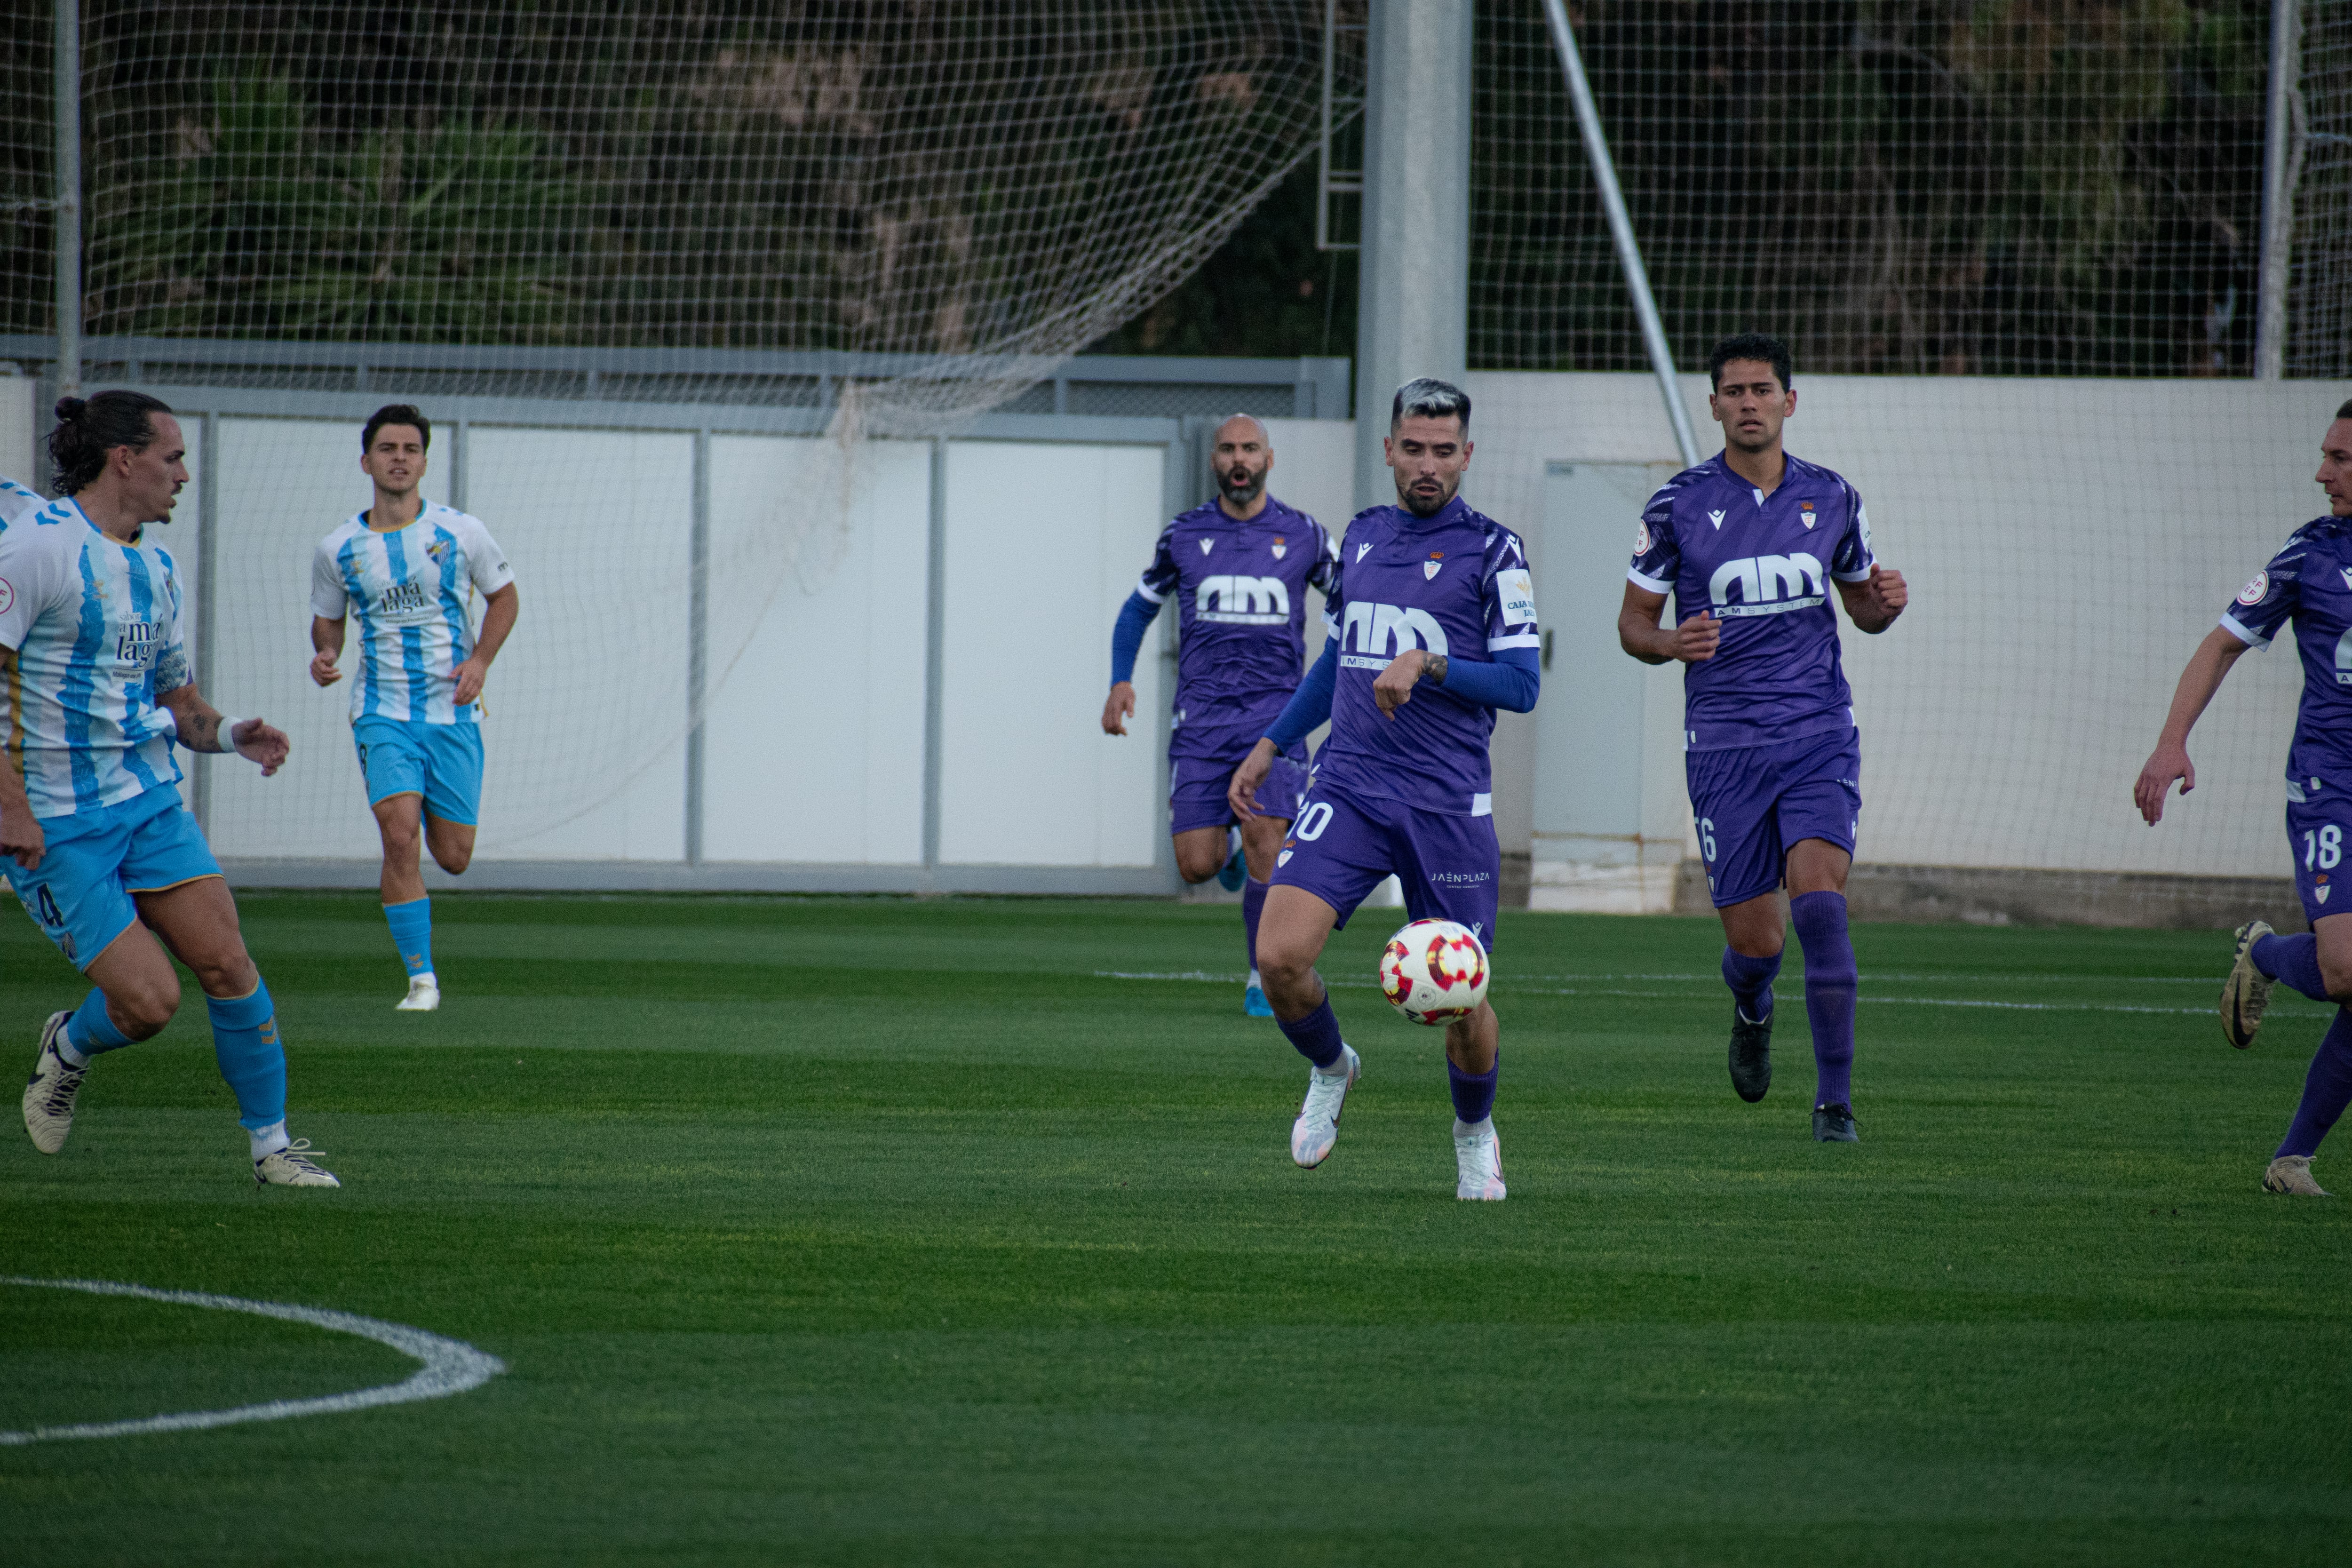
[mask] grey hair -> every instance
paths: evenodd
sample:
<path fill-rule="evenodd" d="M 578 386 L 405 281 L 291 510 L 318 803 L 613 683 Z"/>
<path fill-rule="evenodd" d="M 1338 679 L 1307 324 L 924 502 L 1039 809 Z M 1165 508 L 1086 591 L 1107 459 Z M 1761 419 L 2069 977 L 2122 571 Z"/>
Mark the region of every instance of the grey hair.
<path fill-rule="evenodd" d="M 1431 377 L 1417 377 L 1399 386 L 1392 400 L 1391 423 L 1392 434 L 1407 416 L 1434 418 L 1456 417 L 1466 436 L 1472 404 L 1467 393 L 1449 383 Z"/>
<path fill-rule="evenodd" d="M 1269 453 L 1274 449 L 1270 428 L 1261 417 L 1246 412 L 1237 411 L 1227 416 L 1219 422 L 1218 429 L 1222 429 L 1223 425 L 1237 419 L 1249 421 L 1257 427 L 1264 446 Z"/>

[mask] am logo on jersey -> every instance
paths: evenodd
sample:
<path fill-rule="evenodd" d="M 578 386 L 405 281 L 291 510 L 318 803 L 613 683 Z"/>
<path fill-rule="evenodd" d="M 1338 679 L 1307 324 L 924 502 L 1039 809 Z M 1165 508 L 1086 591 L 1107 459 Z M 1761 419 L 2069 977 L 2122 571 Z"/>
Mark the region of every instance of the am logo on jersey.
<path fill-rule="evenodd" d="M 1351 601 L 1345 605 L 1340 661 L 1341 668 L 1381 669 L 1404 651 L 1417 647 L 1440 657 L 1449 653 L 1447 638 L 1434 617 L 1421 608 Z"/>
<path fill-rule="evenodd" d="M 1291 604 L 1286 584 L 1276 576 L 1213 575 L 1201 580 L 1194 593 L 1195 618 L 1203 622 L 1230 625 L 1281 626 L 1290 619 Z"/>
<path fill-rule="evenodd" d="M 1718 565 L 1710 577 L 1709 595 L 1716 615 L 1721 618 L 1779 614 L 1818 606 L 1825 603 L 1824 566 L 1815 556 L 1800 551 L 1787 555 L 1768 555 L 1728 561 Z M 1729 590 L 1736 585 L 1740 591 L 1737 602 L 1729 598 Z"/>

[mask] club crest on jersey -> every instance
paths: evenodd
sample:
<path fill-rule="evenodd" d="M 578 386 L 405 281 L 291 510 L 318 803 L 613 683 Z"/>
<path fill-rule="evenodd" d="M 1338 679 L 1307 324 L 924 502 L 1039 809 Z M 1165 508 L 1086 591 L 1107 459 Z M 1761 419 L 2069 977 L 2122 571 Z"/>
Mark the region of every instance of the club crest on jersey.
<path fill-rule="evenodd" d="M 1424 580 L 1433 579 L 1441 569 L 1444 552 L 1433 552 L 1423 565 Z"/>
<path fill-rule="evenodd" d="M 1719 531 L 1726 515 L 1725 511 L 1710 510 L 1708 515 L 1711 522 L 1716 529 Z"/>
<path fill-rule="evenodd" d="M 1204 538 L 1198 542 L 1202 552 L 1205 555 L 1211 552 L 1213 546 L 1213 541 Z"/>
<path fill-rule="evenodd" d="M 1286 544 L 1285 537 L 1277 536 L 1272 541 L 1271 553 L 1277 560 L 1283 559 L 1286 552 Z"/>
<path fill-rule="evenodd" d="M 437 539 L 425 546 L 425 552 L 431 560 L 438 565 L 449 549 L 450 542 L 445 539 Z"/>
<path fill-rule="evenodd" d="M 1800 516 L 1801 523 L 1808 531 L 1815 527 L 1817 521 L 1814 506 L 1811 501 L 1800 501 Z"/>
<path fill-rule="evenodd" d="M 2266 595 L 2268 586 L 2267 570 L 2258 573 L 2243 586 L 2237 596 L 2238 604 L 2250 606 L 2260 603 Z"/>

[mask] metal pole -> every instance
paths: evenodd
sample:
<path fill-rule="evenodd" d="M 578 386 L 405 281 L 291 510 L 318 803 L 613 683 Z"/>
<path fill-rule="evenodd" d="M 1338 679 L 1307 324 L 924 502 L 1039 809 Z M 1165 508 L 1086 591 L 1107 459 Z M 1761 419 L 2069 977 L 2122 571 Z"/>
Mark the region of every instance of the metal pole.
<path fill-rule="evenodd" d="M 935 437 L 930 444 L 926 598 L 926 650 L 921 847 L 926 888 L 931 887 L 940 858 L 942 814 L 944 645 L 946 584 L 948 442 Z"/>
<path fill-rule="evenodd" d="M 706 784 L 706 711 L 708 688 L 710 469 L 710 432 L 707 428 L 695 431 L 692 443 L 692 492 L 689 538 L 688 720 L 684 836 L 687 865 L 698 866 L 703 862 Z"/>
<path fill-rule="evenodd" d="M 1694 467 L 1703 459 L 1687 409 L 1681 395 L 1673 358 L 1657 309 L 1563 0 L 1544 0 L 1545 11 L 1580 127 L 1582 137 L 1651 362 L 1684 464 Z"/>
<path fill-rule="evenodd" d="M 56 0 L 54 79 L 57 191 L 54 228 L 58 392 L 60 396 L 79 395 L 81 389 L 82 290 L 80 69 L 79 0 Z"/>
<path fill-rule="evenodd" d="M 2253 376 L 2259 380 L 2277 380 L 2283 376 L 2290 258 L 2294 224 L 2294 164 L 2295 157 L 2293 99 L 2299 74 L 2300 0 L 2273 0 L 2263 172 L 2263 225 Z"/>

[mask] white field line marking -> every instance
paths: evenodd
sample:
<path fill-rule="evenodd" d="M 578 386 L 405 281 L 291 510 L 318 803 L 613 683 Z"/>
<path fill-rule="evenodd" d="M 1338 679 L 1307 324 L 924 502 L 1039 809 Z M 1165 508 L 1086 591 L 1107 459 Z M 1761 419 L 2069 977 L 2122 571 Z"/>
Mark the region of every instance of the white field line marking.
<path fill-rule="evenodd" d="M 2031 1002 L 1909 996 L 1884 996 L 1863 994 L 1856 1000 L 1867 1004 L 2035 1011 L 2078 1011 L 2195 1016 L 2211 1016 L 2213 1007 L 2173 1007 L 2085 1003 Z M 1688 994 L 1601 987 L 1570 988 L 1507 985 L 1502 994 L 1600 995 L 1652 999 L 1689 1000 Z M 1236 983 L 1244 977 L 1199 972 L 1159 973 L 1096 971 L 1097 977 L 1160 981 L 1198 981 Z M 2324 1018 L 2334 1014 L 2287 1008 L 2274 1008 L 2273 1016 Z M 1326 978 L 1327 987 L 1374 989 L 1370 982 L 1335 981 Z M 1706 980 L 1720 984 L 1720 976 L 1662 975 L 1645 978 Z M 1801 992 L 1776 989 L 1775 997 L 1801 997 Z M 1962 976 L 1935 976 L 1946 980 L 1964 980 Z M 1865 975 L 1864 979 L 1900 978 Z M 2046 977 L 2029 977 L 2037 983 Z"/>
<path fill-rule="evenodd" d="M 19 1446 L 43 1440 L 95 1438 L 204 1429 L 236 1424 L 342 1412 L 449 1396 L 469 1391 L 507 1370 L 504 1362 L 469 1345 L 411 1327 L 341 1311 L 196 1292 L 162 1290 L 133 1284 L 88 1280 L 0 1277 L 0 1284 L 57 1289 L 233 1311 L 299 1322 L 380 1342 L 425 1363 L 404 1382 L 316 1398 L 272 1402 L 219 1410 L 177 1413 L 124 1421 L 38 1427 L 28 1431 L 0 1431 L 0 1446 Z"/>

